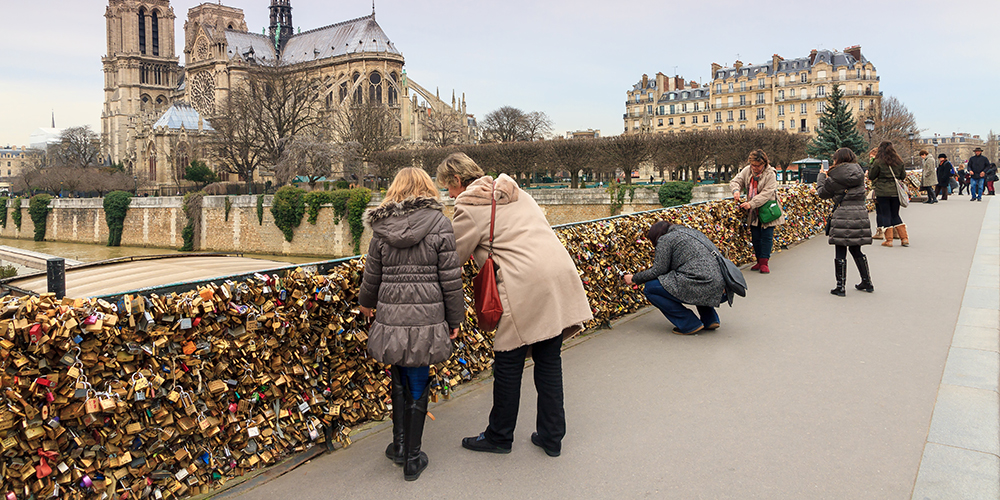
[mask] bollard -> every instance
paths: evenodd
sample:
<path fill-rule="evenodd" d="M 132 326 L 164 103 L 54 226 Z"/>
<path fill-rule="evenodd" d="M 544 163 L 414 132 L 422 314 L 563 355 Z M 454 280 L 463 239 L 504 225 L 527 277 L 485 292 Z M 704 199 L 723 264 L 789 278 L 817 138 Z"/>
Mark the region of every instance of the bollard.
<path fill-rule="evenodd" d="M 47 260 L 47 282 L 48 292 L 54 293 L 57 299 L 63 299 L 66 291 L 65 274 L 65 259 L 61 258 L 51 258 Z"/>

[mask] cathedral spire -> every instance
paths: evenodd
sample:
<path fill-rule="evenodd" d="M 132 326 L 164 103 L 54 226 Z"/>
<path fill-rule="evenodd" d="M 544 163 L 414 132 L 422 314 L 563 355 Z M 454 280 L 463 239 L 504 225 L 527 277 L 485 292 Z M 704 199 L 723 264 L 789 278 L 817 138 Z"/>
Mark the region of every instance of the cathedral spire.
<path fill-rule="evenodd" d="M 274 41 L 276 48 L 279 52 L 293 35 L 292 8 L 290 4 L 290 0 L 271 0 L 270 13 L 270 38 Z"/>

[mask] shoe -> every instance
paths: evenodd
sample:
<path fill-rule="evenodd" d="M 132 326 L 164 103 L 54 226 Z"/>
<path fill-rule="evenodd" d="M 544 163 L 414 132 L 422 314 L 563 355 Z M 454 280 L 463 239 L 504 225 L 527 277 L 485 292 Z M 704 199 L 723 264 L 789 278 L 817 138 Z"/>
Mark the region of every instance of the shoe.
<path fill-rule="evenodd" d="M 837 286 L 833 289 L 829 293 L 842 297 L 846 297 L 846 292 L 845 288 L 847 269 L 847 264 L 846 259 L 835 259 L 835 274 Z"/>
<path fill-rule="evenodd" d="M 427 411 L 430 387 L 428 385 L 424 390 L 419 399 L 414 400 L 409 390 L 405 390 L 403 394 L 407 397 L 404 418 L 404 449 L 405 461 L 403 465 L 404 481 L 415 481 L 427 467 L 429 462 L 428 457 L 425 452 L 421 451 L 422 437 Z"/>
<path fill-rule="evenodd" d="M 864 255 L 859 256 L 854 259 L 862 279 L 861 283 L 855 285 L 856 290 L 872 293 L 874 289 L 870 276 L 870 272 L 867 257 Z"/>
<path fill-rule="evenodd" d="M 716 322 L 714 322 L 704 326 L 704 329 L 710 331 L 716 330 L 720 327 L 720 323 Z"/>
<path fill-rule="evenodd" d="M 533 444 L 543 449 L 546 454 L 551 457 L 556 457 L 560 456 L 561 452 L 560 450 L 552 450 L 544 446 L 542 442 L 540 437 L 537 432 L 533 432 L 530 439 Z"/>
<path fill-rule="evenodd" d="M 892 247 L 893 245 L 893 227 L 887 227 L 884 232 L 884 240 L 881 246 Z"/>
<path fill-rule="evenodd" d="M 700 325 L 694 330 L 690 332 L 681 332 L 678 328 L 674 327 L 672 331 L 674 334 L 681 335 L 692 335 L 701 331 L 705 329 L 704 325 Z M 464 445 L 464 440 L 463 443 Z"/>
<path fill-rule="evenodd" d="M 770 272 L 768 262 L 769 262 L 769 258 L 764 258 L 759 260 L 761 260 L 760 268 L 759 270 L 761 274 L 767 274 Z"/>
<path fill-rule="evenodd" d="M 908 247 L 909 243 L 907 229 L 905 223 L 894 227 L 894 232 L 899 238 L 901 242 L 901 246 Z"/>
<path fill-rule="evenodd" d="M 757 271 L 760 269 L 761 265 L 761 259 L 757 257 L 756 264 L 749 269 L 752 271 Z"/>
<path fill-rule="evenodd" d="M 876 232 L 872 237 L 874 239 L 883 239 L 884 237 L 884 228 L 880 227 L 877 227 L 877 231 Z"/>
<path fill-rule="evenodd" d="M 511 452 L 511 448 L 504 448 L 493 444 L 488 441 L 485 436 L 485 433 L 481 433 L 477 436 L 463 438 L 462 443 L 463 447 L 470 450 L 480 452 L 487 452 L 501 454 L 507 454 Z"/>

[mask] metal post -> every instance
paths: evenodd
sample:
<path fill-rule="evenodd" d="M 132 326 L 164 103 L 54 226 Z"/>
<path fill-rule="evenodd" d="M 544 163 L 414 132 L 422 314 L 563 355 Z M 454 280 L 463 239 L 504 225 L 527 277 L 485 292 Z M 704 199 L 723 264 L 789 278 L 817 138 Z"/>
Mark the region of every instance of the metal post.
<path fill-rule="evenodd" d="M 65 258 L 51 258 L 47 260 L 47 287 L 49 293 L 54 293 L 57 299 L 63 299 L 66 291 L 65 274 Z"/>

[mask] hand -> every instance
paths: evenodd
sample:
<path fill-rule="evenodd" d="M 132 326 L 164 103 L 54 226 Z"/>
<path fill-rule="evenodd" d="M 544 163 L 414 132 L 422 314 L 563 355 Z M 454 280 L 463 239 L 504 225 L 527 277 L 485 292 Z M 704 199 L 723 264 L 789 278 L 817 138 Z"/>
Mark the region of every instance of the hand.
<path fill-rule="evenodd" d="M 749 202 L 744 202 L 740 204 L 740 208 L 747 210 L 751 210 L 751 206 Z"/>
<path fill-rule="evenodd" d="M 459 332 L 459 328 L 454 328 L 451 333 L 449 337 L 451 340 L 455 340 L 457 337 Z"/>
<path fill-rule="evenodd" d="M 633 275 L 631 274 L 625 274 L 623 277 L 624 282 L 629 285 L 634 285 L 634 283 L 632 280 Z"/>
<path fill-rule="evenodd" d="M 359 308 L 362 314 L 369 318 L 371 318 L 375 315 L 373 309 L 363 306 L 359 306 Z"/>
<path fill-rule="evenodd" d="M 981 172 L 979 175 L 981 178 L 985 176 L 985 172 Z"/>
<path fill-rule="evenodd" d="M 740 193 L 738 191 L 736 194 L 735 192 L 733 198 L 735 202 L 740 203 L 741 199 Z"/>

